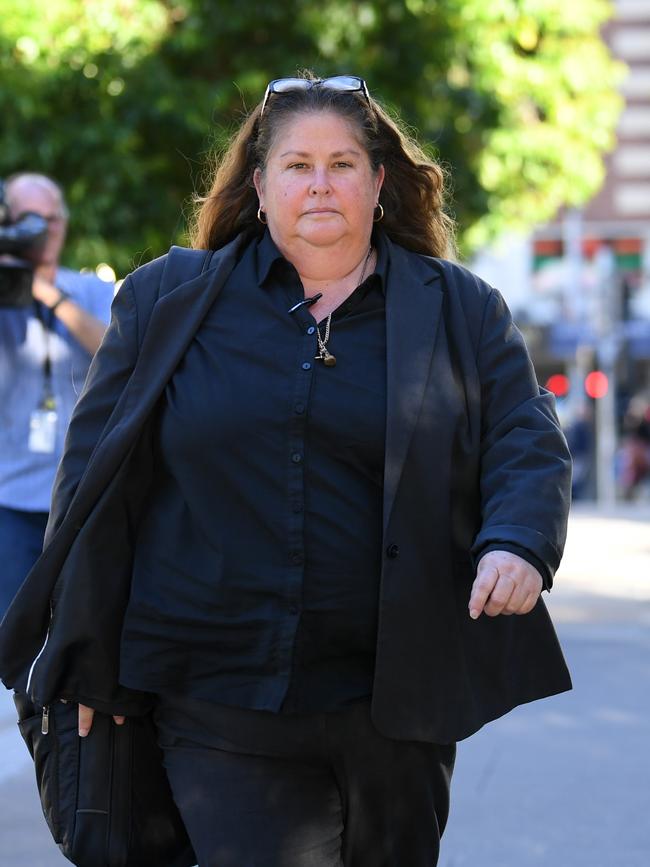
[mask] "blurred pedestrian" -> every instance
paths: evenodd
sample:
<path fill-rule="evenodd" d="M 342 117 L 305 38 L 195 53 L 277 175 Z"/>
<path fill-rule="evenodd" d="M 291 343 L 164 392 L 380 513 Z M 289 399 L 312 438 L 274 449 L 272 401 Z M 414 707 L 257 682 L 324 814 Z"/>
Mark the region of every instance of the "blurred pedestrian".
<path fill-rule="evenodd" d="M 622 496 L 625 500 L 633 500 L 641 498 L 650 491 L 650 404 L 644 396 L 640 394 L 633 397 L 623 419 L 623 432 L 617 456 L 617 474 Z"/>
<path fill-rule="evenodd" d="M 433 867 L 447 816 L 455 743 L 516 705 L 570 688 L 569 676 L 540 592 L 551 584 L 565 541 L 571 465 L 550 394 L 539 387 L 525 346 L 500 293 L 446 258 L 452 247 L 449 222 L 442 209 L 443 173 L 381 108 L 359 77 L 276 79 L 233 139 L 200 210 L 194 252 L 177 251 L 132 273 L 118 293 L 111 325 L 77 406 L 54 494 L 45 552 L 0 628 L 0 670 L 7 685 L 26 687 L 42 703 L 61 698 L 79 702 L 79 732 L 88 734 L 95 710 L 122 717 L 153 708 L 167 772 L 201 867 L 407 867 Z M 180 261 L 180 273 L 170 290 L 165 275 Z M 50 600 L 54 609 L 44 647 Z"/>
<path fill-rule="evenodd" d="M 564 430 L 571 455 L 573 467 L 572 480 L 572 500 L 588 499 L 594 495 L 594 487 L 593 470 L 594 458 L 593 417 L 591 408 L 586 402 L 572 406 L 573 415 L 564 423 Z"/>
<path fill-rule="evenodd" d="M 0 296 L 0 536 L 0 619 L 25 576 L 41 552 L 55 472 L 63 450 L 64 435 L 76 400 L 83 384 L 92 356 L 100 345 L 109 318 L 113 286 L 93 275 L 82 274 L 58 265 L 64 243 L 68 217 L 62 191 L 53 180 L 40 174 L 24 173 L 11 177 L 5 185 L 9 223 L 16 224 L 27 214 L 40 215 L 47 222 L 47 233 L 43 242 L 27 246 L 21 255 L 32 271 L 32 302 L 27 306 L 7 306 L 14 295 Z M 3 263 L 8 281 L 14 273 L 7 258 Z"/>

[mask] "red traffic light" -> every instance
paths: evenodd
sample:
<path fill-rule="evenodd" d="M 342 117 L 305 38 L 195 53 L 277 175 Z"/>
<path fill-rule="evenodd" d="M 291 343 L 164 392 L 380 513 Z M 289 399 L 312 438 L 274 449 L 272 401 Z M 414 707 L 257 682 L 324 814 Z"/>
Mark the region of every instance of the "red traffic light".
<path fill-rule="evenodd" d="M 586 377 L 584 383 L 585 393 L 591 398 L 597 399 L 605 396 L 608 392 L 609 384 L 607 375 L 604 372 L 596 370 L 589 373 Z"/>
<path fill-rule="evenodd" d="M 545 387 L 557 397 L 563 397 L 567 395 L 570 389 L 570 382 L 568 377 L 563 374 L 554 374 L 549 377 L 546 383 Z"/>

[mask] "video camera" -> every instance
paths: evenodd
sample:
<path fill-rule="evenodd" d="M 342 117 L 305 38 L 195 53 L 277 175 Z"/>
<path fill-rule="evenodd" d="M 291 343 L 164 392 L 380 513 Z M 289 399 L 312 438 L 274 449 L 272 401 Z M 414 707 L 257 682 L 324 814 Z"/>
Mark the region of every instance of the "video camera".
<path fill-rule="evenodd" d="M 32 304 L 33 263 L 21 257 L 42 246 L 47 237 L 48 225 L 44 218 L 34 213 L 23 214 L 16 222 L 11 222 L 5 196 L 5 183 L 0 180 L 0 307 L 23 307 Z"/>

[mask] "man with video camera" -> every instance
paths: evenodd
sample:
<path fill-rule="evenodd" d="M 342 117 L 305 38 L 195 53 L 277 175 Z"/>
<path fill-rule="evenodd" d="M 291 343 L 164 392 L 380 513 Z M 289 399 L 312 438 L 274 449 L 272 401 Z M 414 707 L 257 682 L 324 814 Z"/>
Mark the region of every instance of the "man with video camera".
<path fill-rule="evenodd" d="M 52 179 L 40 174 L 20 173 L 0 185 L 0 619 L 41 551 L 48 514 L 51 490 L 71 412 L 82 387 L 92 356 L 100 345 L 110 314 L 114 286 L 94 276 L 58 266 L 67 228 L 67 211 L 62 191 Z"/>

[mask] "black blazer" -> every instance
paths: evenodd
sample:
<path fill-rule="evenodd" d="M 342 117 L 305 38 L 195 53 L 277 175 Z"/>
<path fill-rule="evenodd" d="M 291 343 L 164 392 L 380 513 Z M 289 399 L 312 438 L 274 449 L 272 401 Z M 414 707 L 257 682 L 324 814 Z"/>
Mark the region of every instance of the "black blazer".
<path fill-rule="evenodd" d="M 500 294 L 461 266 L 409 252 L 391 243 L 386 299 L 387 359 L 387 425 L 380 611 L 372 715 L 377 728 L 389 737 L 446 743 L 463 738 L 518 704 L 571 688 L 570 678 L 543 600 L 528 615 L 470 618 L 467 608 L 477 553 L 489 543 L 522 545 L 555 573 L 564 543 L 570 491 L 570 458 L 555 415 L 552 396 L 538 386 L 524 343 Z M 0 674 L 7 686 L 27 687 L 34 700 L 76 699 L 109 713 L 141 713 L 149 707 L 149 696 L 118 686 L 120 628 L 129 592 L 136 524 L 151 473 L 148 423 L 159 396 L 233 267 L 243 240 L 237 239 L 213 255 L 209 270 L 157 298 L 167 256 L 141 267 L 128 277 L 114 300 L 112 323 L 92 364 L 69 429 L 65 451 L 56 480 L 44 551 L 0 626 Z"/>

